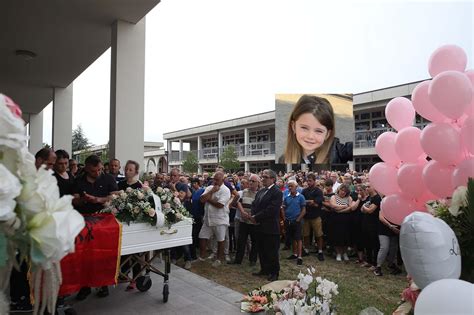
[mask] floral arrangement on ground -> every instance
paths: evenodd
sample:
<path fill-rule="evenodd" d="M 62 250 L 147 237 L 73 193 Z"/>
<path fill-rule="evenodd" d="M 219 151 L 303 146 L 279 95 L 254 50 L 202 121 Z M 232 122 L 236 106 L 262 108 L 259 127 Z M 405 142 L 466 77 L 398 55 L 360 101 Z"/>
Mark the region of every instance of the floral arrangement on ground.
<path fill-rule="evenodd" d="M 153 226 L 157 226 L 157 212 L 154 207 L 153 194 L 151 188 L 145 186 L 145 187 L 136 189 L 128 188 L 125 191 L 121 191 L 116 194 L 112 195 L 112 199 L 108 202 L 102 212 L 114 214 L 119 221 L 129 224 L 132 222 L 138 222 L 149 223 Z"/>
<path fill-rule="evenodd" d="M 315 277 L 315 269 L 311 267 L 307 269 L 307 273 L 298 273 L 298 280 L 292 281 L 276 281 L 248 293 L 241 302 L 241 311 L 250 313 L 267 312 L 282 315 L 298 314 L 325 315 L 335 314 L 337 308 L 333 303 L 333 299 L 338 293 L 338 287 L 335 283 L 320 277 Z"/>
<path fill-rule="evenodd" d="M 171 189 L 158 187 L 156 193 L 158 197 L 161 202 L 162 210 L 165 220 L 165 224 L 169 227 L 174 224 L 183 221 L 193 222 L 190 214 L 184 206 L 179 198 L 179 192 L 172 192 Z"/>

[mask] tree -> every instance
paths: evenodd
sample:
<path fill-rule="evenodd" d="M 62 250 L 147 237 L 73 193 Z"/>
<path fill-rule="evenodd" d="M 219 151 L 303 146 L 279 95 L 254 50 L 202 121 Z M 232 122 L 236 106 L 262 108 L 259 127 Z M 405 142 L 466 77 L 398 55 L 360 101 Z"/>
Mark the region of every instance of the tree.
<path fill-rule="evenodd" d="M 76 151 L 85 149 L 90 147 L 91 145 L 87 137 L 86 137 L 80 124 L 79 124 L 76 129 L 73 130 L 72 135 L 72 151 L 74 152 Z"/>
<path fill-rule="evenodd" d="M 43 143 L 42 147 L 45 148 L 49 148 L 50 150 L 51 146 L 47 143 L 43 142 Z"/>
<path fill-rule="evenodd" d="M 240 169 L 240 162 L 238 161 L 237 154 L 235 150 L 234 146 L 229 146 L 225 147 L 220 157 L 220 164 L 224 167 L 226 171 L 235 171 L 239 169 Z"/>
<path fill-rule="evenodd" d="M 198 161 L 197 157 L 193 152 L 189 152 L 186 157 L 186 158 L 183 162 L 183 168 L 185 172 L 190 173 L 194 173 L 198 171 Z"/>

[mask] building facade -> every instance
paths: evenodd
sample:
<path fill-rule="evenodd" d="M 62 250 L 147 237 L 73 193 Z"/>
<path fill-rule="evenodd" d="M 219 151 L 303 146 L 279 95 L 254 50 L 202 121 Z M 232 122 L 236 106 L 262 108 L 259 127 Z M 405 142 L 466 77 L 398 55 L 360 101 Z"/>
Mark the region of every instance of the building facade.
<path fill-rule="evenodd" d="M 183 162 L 186 158 L 188 154 L 194 154 L 198 159 L 198 172 L 209 171 L 214 171 L 219 162 L 223 152 L 228 146 L 234 146 L 238 159 L 241 163 L 241 169 L 254 172 L 268 168 L 273 167 L 275 163 L 275 111 L 258 114 L 234 119 L 206 125 L 166 133 L 162 136 L 167 142 L 168 156 L 169 166 L 182 168 Z M 184 146 L 190 150 L 183 150 Z"/>
<path fill-rule="evenodd" d="M 275 147 L 282 147 L 286 138 L 276 132 L 276 121 L 282 124 L 275 115 L 275 111 L 263 113 L 210 124 L 166 133 L 162 136 L 167 143 L 167 154 L 170 167 L 178 167 L 182 169 L 182 165 L 188 154 L 195 154 L 198 158 L 199 167 L 198 172 L 213 171 L 219 163 L 219 157 L 227 146 L 234 145 L 242 170 L 255 172 L 267 168 L 281 169 L 280 165 L 275 165 Z M 353 94 L 353 118 L 349 122 L 354 124 L 353 128 L 343 127 L 347 130 L 351 129 L 352 134 L 348 137 L 346 131 L 340 136 L 344 142 L 353 140 L 354 146 L 354 161 L 348 165 L 356 171 L 367 170 L 376 163 L 381 161 L 375 150 L 376 138 L 385 131 L 395 131 L 388 123 L 385 116 L 385 108 L 389 101 L 396 97 L 405 97 L 410 99 L 413 90 L 420 81 L 361 93 Z M 417 114 L 413 125 L 421 129 L 430 122 Z"/>
<path fill-rule="evenodd" d="M 422 81 L 410 83 L 381 89 L 357 94 L 354 94 L 354 121 L 355 125 L 354 140 L 354 169 L 357 171 L 367 170 L 376 163 L 381 161 L 376 152 L 375 147 L 376 140 L 378 136 L 387 131 L 395 131 L 388 123 L 385 116 L 385 108 L 392 98 L 399 97 L 405 97 L 411 100 L 411 95 L 415 87 Z M 421 129 L 430 122 L 417 114 L 413 125 Z"/>
<path fill-rule="evenodd" d="M 144 153 L 143 160 L 143 165 L 144 167 L 143 172 L 149 173 L 150 172 L 155 173 L 159 173 L 168 172 L 167 153 L 164 147 L 163 142 L 151 142 L 145 141 L 143 148 Z M 78 161 L 83 160 L 87 155 L 94 154 L 100 157 L 105 162 L 110 158 L 109 153 L 109 145 L 97 145 L 91 147 L 87 149 L 75 151 L 74 150 L 72 158 Z M 121 161 L 122 167 L 127 161 Z"/>

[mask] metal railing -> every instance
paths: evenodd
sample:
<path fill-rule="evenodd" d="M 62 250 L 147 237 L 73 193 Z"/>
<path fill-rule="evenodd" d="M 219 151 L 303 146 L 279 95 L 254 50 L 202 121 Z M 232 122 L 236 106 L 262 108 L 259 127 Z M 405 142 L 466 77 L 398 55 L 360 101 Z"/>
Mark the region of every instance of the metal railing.
<path fill-rule="evenodd" d="M 235 151 L 238 158 L 243 157 L 260 157 L 275 154 L 275 142 L 258 142 L 254 143 L 235 145 L 228 145 L 233 146 Z M 216 159 L 223 154 L 224 150 L 229 146 L 222 147 L 214 147 L 202 148 L 201 150 L 183 151 L 181 160 L 179 156 L 179 151 L 171 151 L 169 157 L 171 162 L 178 162 L 186 159 L 187 155 L 191 153 L 195 154 L 199 160 L 212 159 Z"/>
<path fill-rule="evenodd" d="M 354 146 L 356 148 L 371 148 L 375 147 L 375 143 L 378 136 L 379 136 L 383 133 L 389 131 L 395 131 L 394 129 L 390 128 L 375 128 L 377 129 L 373 129 L 361 131 L 355 131 L 354 136 L 355 141 Z"/>

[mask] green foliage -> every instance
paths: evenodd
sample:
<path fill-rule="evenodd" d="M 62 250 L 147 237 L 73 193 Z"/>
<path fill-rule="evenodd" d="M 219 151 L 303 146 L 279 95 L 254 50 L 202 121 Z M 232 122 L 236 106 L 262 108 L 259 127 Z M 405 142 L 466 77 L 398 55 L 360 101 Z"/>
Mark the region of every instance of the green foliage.
<path fill-rule="evenodd" d="M 198 161 L 197 157 L 193 152 L 189 152 L 187 155 L 186 159 L 183 162 L 183 168 L 185 172 L 190 173 L 194 173 L 198 171 Z"/>
<path fill-rule="evenodd" d="M 88 139 L 85 135 L 82 128 L 80 124 L 79 124 L 76 129 L 73 130 L 72 135 L 72 152 L 85 149 L 91 146 L 91 144 Z"/>
<path fill-rule="evenodd" d="M 240 162 L 238 161 L 238 157 L 236 152 L 234 146 L 227 146 L 223 151 L 221 156 L 220 157 L 220 164 L 224 167 L 226 171 L 234 172 L 240 169 Z"/>
<path fill-rule="evenodd" d="M 447 206 L 441 206 L 436 209 L 436 216 L 446 222 L 454 232 L 458 240 L 461 252 L 462 270 L 460 279 L 470 282 L 474 282 L 474 179 L 469 178 L 467 189 L 467 207 L 462 207 L 461 210 L 457 216 L 453 216 L 449 211 Z"/>
<path fill-rule="evenodd" d="M 45 148 L 51 148 L 51 146 L 47 143 L 43 142 L 42 147 Z"/>

